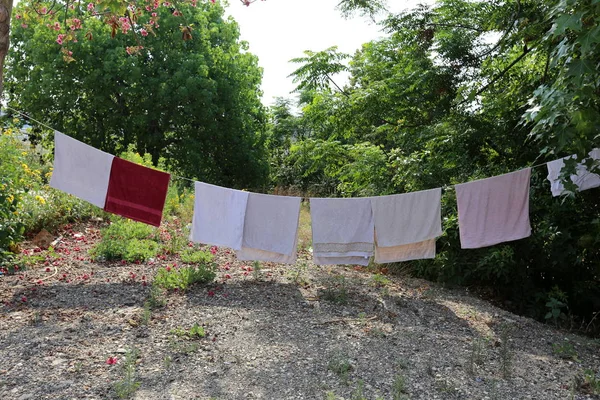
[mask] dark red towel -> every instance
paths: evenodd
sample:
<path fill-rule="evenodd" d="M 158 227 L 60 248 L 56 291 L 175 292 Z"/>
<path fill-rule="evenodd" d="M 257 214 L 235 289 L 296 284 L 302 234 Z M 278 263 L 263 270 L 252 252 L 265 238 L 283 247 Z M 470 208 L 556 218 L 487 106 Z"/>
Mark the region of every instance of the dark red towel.
<path fill-rule="evenodd" d="M 146 167 L 115 157 L 113 160 L 104 210 L 119 215 L 155 226 L 160 226 L 169 183 L 170 175 L 166 173 Z"/>

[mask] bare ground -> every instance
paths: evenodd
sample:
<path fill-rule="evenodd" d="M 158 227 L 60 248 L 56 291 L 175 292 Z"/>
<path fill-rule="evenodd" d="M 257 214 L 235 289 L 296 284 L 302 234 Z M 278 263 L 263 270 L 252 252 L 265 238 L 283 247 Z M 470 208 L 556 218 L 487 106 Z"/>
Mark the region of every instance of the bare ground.
<path fill-rule="evenodd" d="M 588 399 L 595 398 L 580 374 L 586 369 L 600 372 L 600 343 L 510 313 L 460 291 L 447 290 L 429 282 L 405 277 L 376 276 L 362 268 L 318 267 L 310 263 L 310 253 L 303 251 L 295 267 L 263 263 L 260 273 L 245 271 L 232 253 L 223 248 L 218 251 L 219 274 L 215 284 L 192 287 L 188 292 L 166 294 L 166 307 L 143 311 L 155 272 L 159 267 L 181 263 L 175 255 L 144 264 L 90 263 L 87 251 L 98 238 L 98 225 L 92 224 L 62 231 L 59 258 L 41 262 L 21 274 L 0 277 L 0 399 L 110 399 L 126 395 L 128 387 L 135 399 L 497 399 Z M 175 334 L 175 329 L 189 330 L 196 323 L 204 328 L 207 337 L 191 339 Z M 137 349 L 138 358 L 126 363 L 127 350 Z M 106 363 L 113 356 L 116 364 Z"/>

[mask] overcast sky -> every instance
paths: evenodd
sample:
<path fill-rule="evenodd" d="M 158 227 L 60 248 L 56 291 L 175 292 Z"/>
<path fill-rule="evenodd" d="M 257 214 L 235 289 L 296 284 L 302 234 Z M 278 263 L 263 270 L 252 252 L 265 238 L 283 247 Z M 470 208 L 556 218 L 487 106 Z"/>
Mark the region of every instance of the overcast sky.
<path fill-rule="evenodd" d="M 264 93 L 263 102 L 268 105 L 272 103 L 274 97 L 288 97 L 295 86 L 287 76 L 299 66 L 288 62 L 290 59 L 303 56 L 303 50 L 321 51 L 331 46 L 337 45 L 340 51 L 353 54 L 362 44 L 382 36 L 378 27 L 367 18 L 357 16 L 351 19 L 344 19 L 336 8 L 338 0 L 275 0 L 257 1 L 248 7 L 242 5 L 239 0 L 230 0 L 228 11 L 240 25 L 241 38 L 249 43 L 249 50 L 259 58 L 259 65 L 264 69 L 262 89 Z M 413 7 L 420 3 L 433 4 L 434 0 L 388 0 L 390 11 L 396 12 Z"/>

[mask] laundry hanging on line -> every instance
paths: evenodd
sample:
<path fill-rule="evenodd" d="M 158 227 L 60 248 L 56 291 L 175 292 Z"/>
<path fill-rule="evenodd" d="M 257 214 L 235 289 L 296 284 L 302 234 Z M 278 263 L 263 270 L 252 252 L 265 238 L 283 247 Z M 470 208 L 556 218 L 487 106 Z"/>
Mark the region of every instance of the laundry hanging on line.
<path fill-rule="evenodd" d="M 442 235 L 441 212 L 441 188 L 396 195 L 372 197 L 371 204 L 374 217 L 375 239 L 375 263 L 385 263 L 434 258 L 436 253 L 435 244 L 435 238 Z"/>
<path fill-rule="evenodd" d="M 50 182 L 50 186 L 76 196 L 110 212 L 141 222 L 156 226 L 160 226 L 170 178 L 169 174 L 130 162 L 101 151 L 85 144 L 59 132 L 55 132 L 55 141 L 53 174 Z"/>
<path fill-rule="evenodd" d="M 583 163 L 579 163 L 576 168 L 576 174 L 572 174 L 570 177 L 571 181 L 577 186 L 578 191 L 583 191 L 600 186 L 600 177 L 598 174 L 588 171 L 587 167 Z M 550 182 L 552 195 L 555 197 L 565 193 L 565 188 L 560 177 L 560 172 L 565 165 L 564 160 L 571 158 L 577 158 L 574 154 L 573 156 L 567 157 L 549 162 L 547 164 L 548 174 L 547 178 Z M 587 155 L 594 160 L 600 160 L 600 149 L 594 149 Z"/>
<path fill-rule="evenodd" d="M 367 265 L 374 251 L 374 222 L 370 198 L 310 198 L 310 207 L 312 226 L 313 254 L 315 264 L 345 264 L 350 258 L 354 264 Z"/>
<path fill-rule="evenodd" d="M 526 238 L 532 233 L 529 218 L 529 198 L 531 167 L 522 170 L 494 177 L 456 185 L 456 191 L 458 207 L 459 231 L 461 244 L 461 248 L 465 249 L 486 247 L 505 242 Z"/>
<path fill-rule="evenodd" d="M 382 197 L 341 199 L 329 198 L 310 198 L 313 229 L 313 256 L 316 264 L 352 264 L 367 265 L 371 256 L 375 255 L 375 262 L 383 263 L 435 257 L 435 238 L 441 235 L 441 188 L 432 190 Z M 292 263 L 296 260 L 300 198 L 257 194 L 195 182 L 195 207 L 190 239 L 196 242 L 233 248 L 240 259 Z M 160 225 L 170 178 L 169 174 L 129 162 L 89 146 L 57 131 L 55 135 L 55 149 L 54 170 L 50 186 L 76 196 L 110 212 L 156 226 Z M 456 185 L 459 219 L 459 230 L 462 248 L 478 248 L 528 237 L 531 233 L 529 218 L 529 195 L 531 167 L 512 173 Z M 579 164 L 577 174 L 570 177 L 580 190 L 600 186 L 600 176 L 587 171 L 584 164 Z M 564 159 L 548 162 L 549 178 L 554 196 L 564 192 L 559 178 Z M 589 156 L 600 160 L 600 149 L 594 149 Z"/>

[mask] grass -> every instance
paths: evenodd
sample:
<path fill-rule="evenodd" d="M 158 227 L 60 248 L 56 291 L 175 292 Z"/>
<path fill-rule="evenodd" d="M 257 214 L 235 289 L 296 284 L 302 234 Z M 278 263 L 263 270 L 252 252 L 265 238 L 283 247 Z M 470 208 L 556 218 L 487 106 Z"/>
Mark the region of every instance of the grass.
<path fill-rule="evenodd" d="M 553 353 L 557 356 L 562 359 L 569 360 L 578 361 L 578 355 L 572 343 L 565 341 L 561 343 L 557 343 L 553 344 L 552 349 Z"/>
<path fill-rule="evenodd" d="M 348 303 L 348 292 L 346 278 L 342 275 L 337 274 L 332 276 L 327 277 L 324 281 L 324 289 L 322 289 L 322 297 L 324 300 L 332 302 L 338 304 L 343 305 Z"/>
<path fill-rule="evenodd" d="M 310 208 L 308 202 L 303 202 L 301 206 L 299 219 L 298 240 L 298 250 L 308 250 L 312 245 L 312 233 L 310 212 Z"/>
<path fill-rule="evenodd" d="M 408 400 L 406 382 L 405 378 L 402 374 L 397 374 L 394 380 L 392 387 L 392 400 Z"/>
<path fill-rule="evenodd" d="M 349 374 L 352 371 L 353 367 L 348 356 L 343 353 L 339 352 L 334 354 L 330 360 L 328 364 L 328 369 L 333 372 L 337 375 L 345 382 L 347 382 Z"/>
<path fill-rule="evenodd" d="M 192 327 L 187 330 L 179 327 L 172 329 L 171 333 L 179 337 L 185 337 L 189 339 L 197 339 L 204 338 L 206 335 L 204 328 L 196 323 Z"/>
<path fill-rule="evenodd" d="M 161 246 L 157 241 L 157 230 L 149 225 L 121 218 L 113 217 L 117 220 L 100 231 L 102 239 L 99 243 L 90 250 L 90 255 L 94 261 L 124 260 L 129 262 L 140 261 L 145 261 L 157 255 L 161 251 Z"/>

